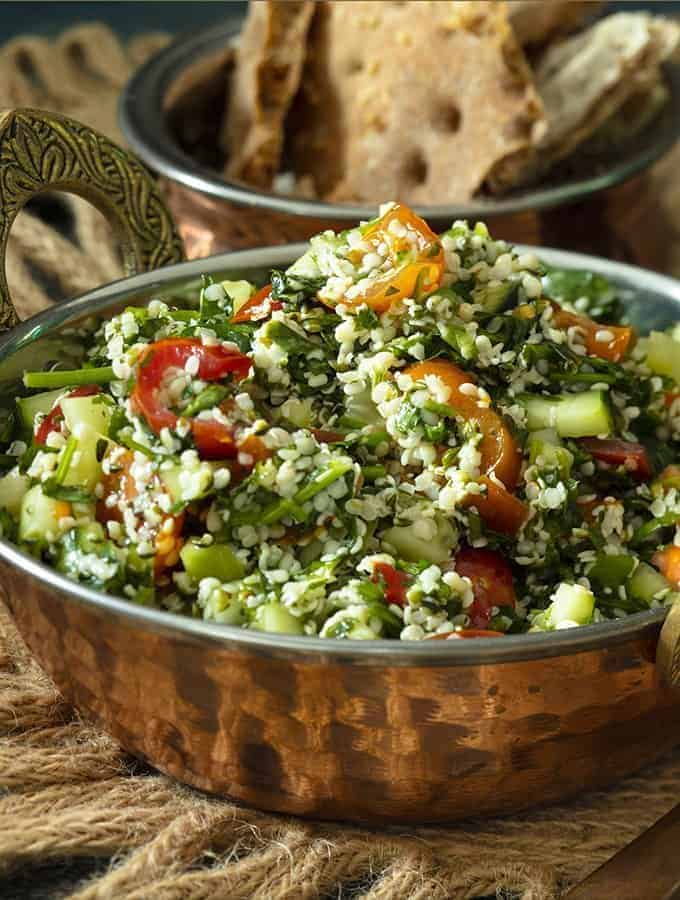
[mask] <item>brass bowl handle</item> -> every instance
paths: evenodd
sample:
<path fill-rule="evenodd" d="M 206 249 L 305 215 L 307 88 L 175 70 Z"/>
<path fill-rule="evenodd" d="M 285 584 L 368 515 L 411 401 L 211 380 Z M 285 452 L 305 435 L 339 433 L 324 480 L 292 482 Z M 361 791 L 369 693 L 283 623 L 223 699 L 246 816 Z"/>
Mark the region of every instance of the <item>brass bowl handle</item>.
<path fill-rule="evenodd" d="M 181 241 L 152 176 L 137 159 L 100 134 L 78 122 L 54 113 L 31 109 L 14 109 L 0 112 L 0 332 L 18 323 L 18 317 L 11 301 L 6 276 L 5 259 L 10 229 L 19 211 L 35 195 L 48 190 L 60 190 L 77 194 L 90 201 L 109 221 L 122 248 L 125 272 L 129 275 L 181 261 L 183 254 Z"/>
<path fill-rule="evenodd" d="M 669 610 L 662 628 L 657 648 L 656 659 L 662 681 L 673 687 L 680 688 L 680 603 L 675 603 Z"/>

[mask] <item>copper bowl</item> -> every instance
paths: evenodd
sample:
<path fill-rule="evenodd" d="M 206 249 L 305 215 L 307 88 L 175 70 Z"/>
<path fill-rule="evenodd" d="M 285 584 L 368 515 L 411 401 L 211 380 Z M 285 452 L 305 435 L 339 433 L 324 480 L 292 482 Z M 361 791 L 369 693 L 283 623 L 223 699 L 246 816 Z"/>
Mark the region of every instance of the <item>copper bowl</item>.
<path fill-rule="evenodd" d="M 442 822 L 473 815 L 513 812 L 608 783 L 643 766 L 680 742 L 680 606 L 632 615 L 616 621 L 558 632 L 466 641 L 403 642 L 387 641 L 346 642 L 247 631 L 139 606 L 76 584 L 0 539 L 0 580 L 17 625 L 33 652 L 70 702 L 113 734 L 125 749 L 187 783 L 269 810 L 308 816 L 369 822 Z M 18 208 L 33 194 L 48 187 L 74 190 L 94 200 L 123 233 L 129 268 L 178 258 L 176 237 L 150 178 L 120 150 L 75 122 L 21 110 L 0 118 L 0 155 L 6 168 L 0 187 L 0 274 L 9 227 Z M 0 395 L 13 391 L 23 368 L 59 358 L 69 338 L 64 331 L 85 316 L 106 316 L 159 295 L 178 298 L 199 286 L 201 273 L 264 281 L 270 268 L 284 266 L 302 252 L 301 245 L 230 253 L 138 274 L 54 307 L 7 331 L 0 338 Z M 627 309 L 638 324 L 657 328 L 679 319 L 680 283 L 633 267 L 554 250 L 539 249 L 547 263 L 596 271 L 634 292 Z M 0 280 L 0 311 L 12 319 L 6 284 Z"/>
<path fill-rule="evenodd" d="M 120 105 L 120 125 L 129 143 L 144 162 L 162 176 L 162 191 L 183 239 L 188 259 L 221 251 L 304 240 L 326 228 L 341 229 L 376 215 L 375 206 L 331 203 L 276 194 L 223 178 L 219 146 L 219 131 L 225 107 L 234 46 L 240 30 L 240 22 L 234 20 L 198 31 L 163 49 L 134 74 L 124 90 Z M 659 241 L 644 241 L 636 227 L 634 243 L 627 222 L 632 202 L 629 182 L 672 147 L 680 134 L 680 65 L 664 67 L 671 91 L 669 103 L 654 122 L 640 135 L 613 150 L 566 163 L 535 187 L 519 190 L 501 198 L 479 197 L 468 203 L 415 207 L 436 230 L 443 230 L 456 219 L 485 220 L 497 236 L 516 242 L 556 245 L 663 268 Z"/>

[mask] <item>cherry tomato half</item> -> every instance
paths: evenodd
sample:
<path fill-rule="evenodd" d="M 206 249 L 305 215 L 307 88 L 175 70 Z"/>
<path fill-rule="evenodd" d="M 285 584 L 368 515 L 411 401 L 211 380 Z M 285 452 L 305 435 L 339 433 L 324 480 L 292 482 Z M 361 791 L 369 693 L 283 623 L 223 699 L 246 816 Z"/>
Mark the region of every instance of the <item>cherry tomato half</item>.
<path fill-rule="evenodd" d="M 646 449 L 642 444 L 615 439 L 584 438 L 578 443 L 597 460 L 601 461 L 613 466 L 624 466 L 633 478 L 641 481 L 648 480 L 652 474 L 652 469 Z"/>
<path fill-rule="evenodd" d="M 160 395 L 166 373 L 171 366 L 183 369 L 190 357 L 198 357 L 198 368 L 197 377 L 205 381 L 216 381 L 232 374 L 238 381 L 247 376 L 251 365 L 250 359 L 239 351 L 219 345 L 206 347 L 200 340 L 191 338 L 168 338 L 155 342 L 148 347 L 141 359 L 136 383 L 131 396 L 132 407 L 142 416 L 154 433 L 159 434 L 165 428 L 174 429 L 179 417 L 161 401 Z M 215 421 L 193 418 L 190 424 L 197 448 L 204 457 L 218 459 L 235 457 L 239 450 L 232 430 L 228 425 Z"/>
<path fill-rule="evenodd" d="M 104 523 L 111 521 L 123 522 L 123 514 L 118 505 L 107 506 L 105 498 L 113 494 L 119 494 L 124 501 L 132 502 L 138 495 L 137 483 L 131 473 L 131 468 L 134 461 L 134 453 L 127 450 L 116 455 L 114 470 L 102 475 L 103 499 L 98 501 L 95 514 L 98 521 Z M 177 515 L 165 515 L 155 532 L 154 541 L 155 550 L 154 563 L 154 573 L 157 578 L 163 571 L 176 565 L 179 559 L 179 552 L 183 544 L 182 532 L 184 521 L 184 512 Z"/>
<path fill-rule="evenodd" d="M 427 636 L 426 640 L 432 640 L 437 639 L 442 640 L 463 639 L 486 638 L 505 637 L 504 633 L 499 631 L 483 629 L 461 629 L 455 631 Z"/>
<path fill-rule="evenodd" d="M 516 603 L 512 572 L 508 563 L 498 552 L 484 548 L 473 548 L 465 546 L 459 550 L 453 562 L 449 567 L 453 569 L 460 575 L 470 579 L 474 596 L 473 604 L 466 611 L 474 629 L 486 629 L 492 617 L 492 608 L 506 606 L 514 608 Z"/>
<path fill-rule="evenodd" d="M 662 550 L 656 552 L 652 558 L 652 564 L 676 587 L 680 587 L 680 548 L 674 545 L 670 545 Z"/>
<path fill-rule="evenodd" d="M 488 407 L 479 407 L 477 398 L 460 390 L 464 384 L 475 384 L 475 377 L 449 361 L 441 359 L 431 359 L 407 367 L 403 372 L 415 381 L 422 381 L 429 375 L 436 376 L 449 388 L 451 393 L 447 403 L 466 419 L 477 423 L 483 437 L 479 445 L 482 471 L 487 474 L 492 473 L 509 489 L 513 489 L 517 483 L 521 462 L 521 454 L 509 430 L 495 411 Z"/>
<path fill-rule="evenodd" d="M 625 326 L 604 325 L 584 316 L 567 311 L 551 300 L 553 311 L 552 323 L 558 328 L 566 330 L 570 327 L 576 326 L 584 332 L 584 342 L 588 354 L 613 362 L 617 362 L 624 358 L 632 347 L 636 336 L 633 328 Z M 611 336 L 606 340 L 597 340 L 607 333 Z"/>
<path fill-rule="evenodd" d="M 513 494 L 486 476 L 481 476 L 479 482 L 486 486 L 486 492 L 482 494 L 468 494 L 461 503 L 464 508 L 475 507 L 481 517 L 494 531 L 512 536 L 518 532 L 528 517 L 529 511 L 526 505 Z"/>
<path fill-rule="evenodd" d="M 250 297 L 239 309 L 230 320 L 234 323 L 240 323 L 258 321 L 269 317 L 274 310 L 278 310 L 283 308 L 283 304 L 279 301 L 271 299 L 272 284 L 268 284 Z"/>
<path fill-rule="evenodd" d="M 350 298 L 344 297 L 340 301 L 347 306 L 358 306 L 365 303 L 376 312 L 383 313 L 396 301 L 408 297 L 419 297 L 432 292 L 440 286 L 444 271 L 444 255 L 439 238 L 420 217 L 405 205 L 395 204 L 380 218 L 366 227 L 362 232 L 362 241 L 367 242 L 376 248 L 383 245 L 387 248 L 387 257 L 392 267 L 383 275 L 371 280 L 362 292 Z M 348 257 L 352 262 L 359 263 L 364 251 L 356 251 L 356 260 L 350 252 Z"/>
<path fill-rule="evenodd" d="M 60 431 L 60 425 L 63 418 L 63 412 L 60 404 L 56 404 L 52 409 L 42 420 L 35 434 L 35 440 L 37 444 L 45 445 L 49 434 L 56 431 Z M 65 396 L 71 398 L 89 396 L 99 393 L 101 389 L 98 385 L 82 385 L 74 389 Z"/>
<path fill-rule="evenodd" d="M 390 564 L 382 562 L 378 562 L 373 565 L 373 572 L 372 581 L 376 583 L 383 582 L 385 589 L 385 601 L 389 604 L 393 603 L 403 607 L 406 603 L 406 590 L 410 580 L 409 576 L 405 572 L 398 570 Z"/>

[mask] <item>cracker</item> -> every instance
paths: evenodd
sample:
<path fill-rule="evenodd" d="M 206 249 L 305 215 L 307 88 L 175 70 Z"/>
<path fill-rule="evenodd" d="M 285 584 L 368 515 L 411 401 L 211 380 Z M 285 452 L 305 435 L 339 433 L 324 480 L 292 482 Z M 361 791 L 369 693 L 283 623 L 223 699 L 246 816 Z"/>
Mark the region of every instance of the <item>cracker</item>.
<path fill-rule="evenodd" d="M 653 17 L 646 13 L 629 13 L 621 12 L 605 18 L 584 32 L 548 49 L 536 70 L 536 83 L 543 102 L 548 126 L 532 164 L 524 173 L 523 180 L 538 176 L 551 165 L 567 156 L 592 135 L 636 93 L 645 79 L 653 80 L 660 63 L 671 56 L 678 45 L 680 27 L 670 20 Z"/>
<path fill-rule="evenodd" d="M 314 9 L 312 0 L 281 2 L 269 0 L 252 0 L 246 22 L 241 34 L 222 136 L 222 145 L 227 155 L 225 173 L 228 178 L 240 179 L 259 187 L 269 188 L 279 167 L 284 140 L 284 120 L 293 97 L 298 88 L 305 55 L 307 31 Z"/>
<path fill-rule="evenodd" d="M 469 200 L 484 182 L 506 183 L 527 158 L 535 134 L 542 124 L 540 101 L 532 85 L 531 74 L 507 20 L 505 4 L 494 2 L 360 2 L 319 3 L 309 37 L 308 58 L 298 99 L 291 117 L 293 160 L 297 174 L 311 174 L 319 195 L 333 200 L 375 202 L 389 197 L 422 204 Z"/>

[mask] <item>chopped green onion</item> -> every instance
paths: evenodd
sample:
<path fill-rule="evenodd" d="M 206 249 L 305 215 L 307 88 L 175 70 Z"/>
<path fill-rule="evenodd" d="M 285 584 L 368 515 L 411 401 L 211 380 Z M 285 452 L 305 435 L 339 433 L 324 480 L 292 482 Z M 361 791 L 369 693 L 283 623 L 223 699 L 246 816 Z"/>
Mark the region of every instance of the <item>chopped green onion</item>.
<path fill-rule="evenodd" d="M 105 384 L 117 380 L 112 367 L 101 367 L 73 370 L 60 370 L 29 372 L 25 372 L 23 378 L 24 385 L 28 388 L 37 389 L 54 389 L 76 385 L 97 384 Z"/>

